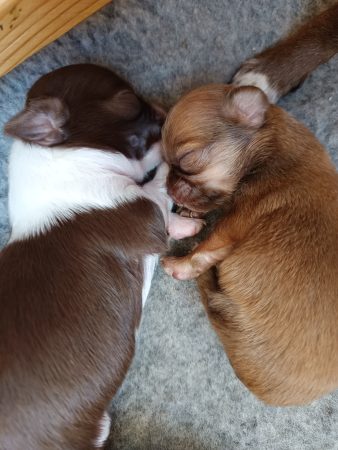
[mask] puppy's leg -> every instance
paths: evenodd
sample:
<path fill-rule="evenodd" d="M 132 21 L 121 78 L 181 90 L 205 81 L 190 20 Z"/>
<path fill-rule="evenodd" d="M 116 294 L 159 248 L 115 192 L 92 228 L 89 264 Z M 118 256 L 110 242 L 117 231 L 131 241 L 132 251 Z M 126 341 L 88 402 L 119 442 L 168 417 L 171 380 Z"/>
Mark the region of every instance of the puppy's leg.
<path fill-rule="evenodd" d="M 169 216 L 168 232 L 169 236 L 175 239 L 182 239 L 186 237 L 190 237 L 196 235 L 202 229 L 205 224 L 205 221 L 201 219 L 184 217 L 178 214 L 174 213 L 170 213 Z"/>
<path fill-rule="evenodd" d="M 233 242 L 229 235 L 224 231 L 215 230 L 206 240 L 202 242 L 189 254 L 183 257 L 165 257 L 161 260 L 163 267 L 167 274 L 181 280 L 185 280 L 192 279 L 197 277 L 222 260 L 228 255 L 231 250 Z"/>
<path fill-rule="evenodd" d="M 199 213 L 194 211 L 192 211 L 186 208 L 182 207 L 181 207 L 176 211 L 176 213 L 183 217 L 195 218 L 199 218 L 203 217 L 203 213 Z"/>
<path fill-rule="evenodd" d="M 198 286 L 200 291 L 202 302 L 207 310 L 209 301 L 210 296 L 218 292 L 219 292 L 219 286 L 217 276 L 216 267 L 212 267 L 202 274 L 197 279 Z"/>
<path fill-rule="evenodd" d="M 299 28 L 296 32 L 244 63 L 234 78 L 234 83 L 240 85 L 253 85 L 264 91 L 271 103 L 277 102 L 279 98 L 298 86 L 316 67 L 327 61 L 338 52 L 338 5 L 337 3 L 330 8 L 312 19 Z"/>

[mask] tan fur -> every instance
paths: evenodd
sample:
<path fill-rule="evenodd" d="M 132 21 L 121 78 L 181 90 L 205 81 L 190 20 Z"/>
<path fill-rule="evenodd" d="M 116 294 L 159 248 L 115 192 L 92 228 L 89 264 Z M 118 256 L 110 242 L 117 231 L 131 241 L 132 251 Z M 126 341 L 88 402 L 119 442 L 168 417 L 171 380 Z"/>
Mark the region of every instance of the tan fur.
<path fill-rule="evenodd" d="M 311 132 L 278 107 L 269 105 L 263 93 L 255 88 L 209 85 L 189 93 L 171 111 L 164 129 L 164 146 L 167 159 L 172 165 L 168 181 L 169 192 L 186 208 L 203 213 L 214 208 L 216 204 L 228 203 L 228 212 L 218 223 L 212 234 L 189 255 L 182 258 L 164 259 L 163 264 L 168 273 L 180 279 L 194 278 L 201 274 L 199 283 L 207 313 L 221 340 L 237 375 L 249 389 L 265 402 L 276 405 L 292 405 L 306 403 L 338 387 L 338 175 L 326 152 Z M 211 173 L 213 178 L 213 188 L 209 187 Z M 184 156 L 189 155 L 189 166 Z"/>

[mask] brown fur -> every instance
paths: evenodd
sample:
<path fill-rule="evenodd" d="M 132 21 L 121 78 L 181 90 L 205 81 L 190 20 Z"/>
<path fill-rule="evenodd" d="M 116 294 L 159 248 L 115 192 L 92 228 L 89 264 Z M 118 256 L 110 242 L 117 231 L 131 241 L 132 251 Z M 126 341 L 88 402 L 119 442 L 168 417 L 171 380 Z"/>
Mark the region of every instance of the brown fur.
<path fill-rule="evenodd" d="M 143 157 L 151 145 L 161 139 L 161 127 L 164 121 L 164 112 L 159 108 L 150 105 L 137 96 L 130 85 L 115 74 L 110 69 L 91 64 L 77 64 L 60 68 L 43 76 L 33 85 L 28 94 L 24 110 L 8 122 L 5 127 L 6 133 L 26 141 L 48 146 L 56 145 L 66 147 L 88 147 L 119 152 L 130 158 L 139 159 Z"/>
<path fill-rule="evenodd" d="M 337 53 L 338 49 L 338 2 L 334 5 L 307 22 L 286 38 L 281 40 L 275 45 L 267 49 L 244 63 L 235 77 L 235 82 L 248 72 L 253 72 L 266 75 L 269 85 L 275 90 L 276 96 L 275 101 L 293 89 L 297 88 L 314 69 L 321 64 L 324 63 Z"/>
<path fill-rule="evenodd" d="M 166 239 L 162 215 L 158 207 L 146 199 L 140 199 L 116 209 L 78 215 L 75 220 L 66 222 L 43 235 L 10 244 L 0 253 L 0 289 L 1 307 L 0 324 L 1 386 L 0 407 L 0 448 L 8 450 L 66 449 L 89 450 L 98 434 L 97 425 L 112 397 L 122 382 L 133 356 L 135 344 L 135 331 L 140 321 L 143 275 L 142 257 L 146 254 L 158 253 L 164 251 Z"/>
<path fill-rule="evenodd" d="M 0 450 L 92 450 L 96 439 L 100 434 L 100 421 L 112 398 L 122 382 L 134 354 L 135 334 L 140 320 L 144 274 L 143 256 L 164 252 L 167 239 L 163 215 L 159 207 L 150 200 L 140 198 L 112 209 L 98 210 L 78 214 L 71 220 L 61 220 L 48 231 L 10 243 L 0 253 Z M 7 124 L 6 131 L 15 137 L 44 146 L 72 147 L 85 146 L 114 152 L 119 151 L 132 158 L 140 159 L 154 141 L 160 140 L 161 119 L 155 109 L 138 98 L 129 85 L 107 69 L 92 65 L 77 65 L 63 68 L 42 77 L 30 90 L 24 110 Z"/>
<path fill-rule="evenodd" d="M 326 152 L 310 131 L 279 108 L 268 104 L 263 93 L 256 88 L 209 85 L 187 94 L 171 111 L 164 129 L 164 146 L 168 161 L 172 164 L 168 187 L 174 198 L 187 208 L 205 212 L 208 208 L 205 198 L 212 194 L 219 203 L 228 203 L 228 212 L 218 223 L 212 234 L 187 256 L 180 258 L 166 258 L 163 262 L 166 272 L 180 279 L 194 278 L 204 273 L 199 281 L 208 315 L 222 342 L 236 373 L 246 386 L 265 402 L 276 405 L 289 405 L 306 403 L 338 387 L 338 220 L 338 175 Z M 209 210 L 215 207 L 214 201 L 209 204 Z"/>

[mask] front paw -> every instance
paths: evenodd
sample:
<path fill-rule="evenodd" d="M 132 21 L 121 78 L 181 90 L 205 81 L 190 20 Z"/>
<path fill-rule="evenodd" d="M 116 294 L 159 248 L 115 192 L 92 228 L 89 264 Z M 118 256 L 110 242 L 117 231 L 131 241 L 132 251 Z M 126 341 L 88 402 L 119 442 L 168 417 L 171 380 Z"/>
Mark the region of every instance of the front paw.
<path fill-rule="evenodd" d="M 179 207 L 176 212 L 178 214 L 183 217 L 194 218 L 202 218 L 204 215 L 204 213 L 202 213 L 190 210 L 187 208 L 183 207 Z"/>
<path fill-rule="evenodd" d="M 177 240 L 193 236 L 199 233 L 205 224 L 205 221 L 201 219 L 195 219 L 183 217 L 175 213 L 170 213 L 168 229 L 168 233 L 170 237 Z"/>
<path fill-rule="evenodd" d="M 194 267 L 189 257 L 163 257 L 161 260 L 162 267 L 166 273 L 176 279 L 181 280 L 190 280 L 198 277 L 202 272 L 196 267 Z"/>

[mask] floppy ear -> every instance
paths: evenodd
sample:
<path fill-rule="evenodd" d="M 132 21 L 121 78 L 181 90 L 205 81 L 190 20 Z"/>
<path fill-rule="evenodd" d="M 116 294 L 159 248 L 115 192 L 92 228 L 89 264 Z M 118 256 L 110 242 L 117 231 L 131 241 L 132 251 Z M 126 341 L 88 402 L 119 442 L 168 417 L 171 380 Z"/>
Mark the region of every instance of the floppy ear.
<path fill-rule="evenodd" d="M 245 86 L 241 87 L 236 87 L 227 94 L 224 107 L 224 113 L 226 118 L 247 126 L 254 128 L 258 128 L 262 126 L 265 120 L 266 113 L 270 105 L 266 96 L 260 89 L 252 86 Z"/>
<path fill-rule="evenodd" d="M 5 126 L 4 131 L 9 135 L 21 139 L 25 141 L 39 144 L 44 146 L 48 146 L 65 141 L 65 134 L 62 128 L 69 116 L 68 110 L 65 104 L 60 99 L 52 97 L 40 98 L 29 100 L 23 111 L 14 116 Z"/>
<path fill-rule="evenodd" d="M 162 121 L 164 122 L 166 118 L 168 113 L 164 107 L 158 103 L 154 102 L 156 103 L 151 103 L 151 105 L 153 108 L 156 114 L 156 118 L 158 121 Z"/>
<path fill-rule="evenodd" d="M 131 120 L 137 117 L 140 112 L 142 107 L 141 102 L 135 93 L 130 89 L 124 89 L 117 92 L 112 98 L 105 102 L 105 106 L 119 118 L 127 120 Z"/>

